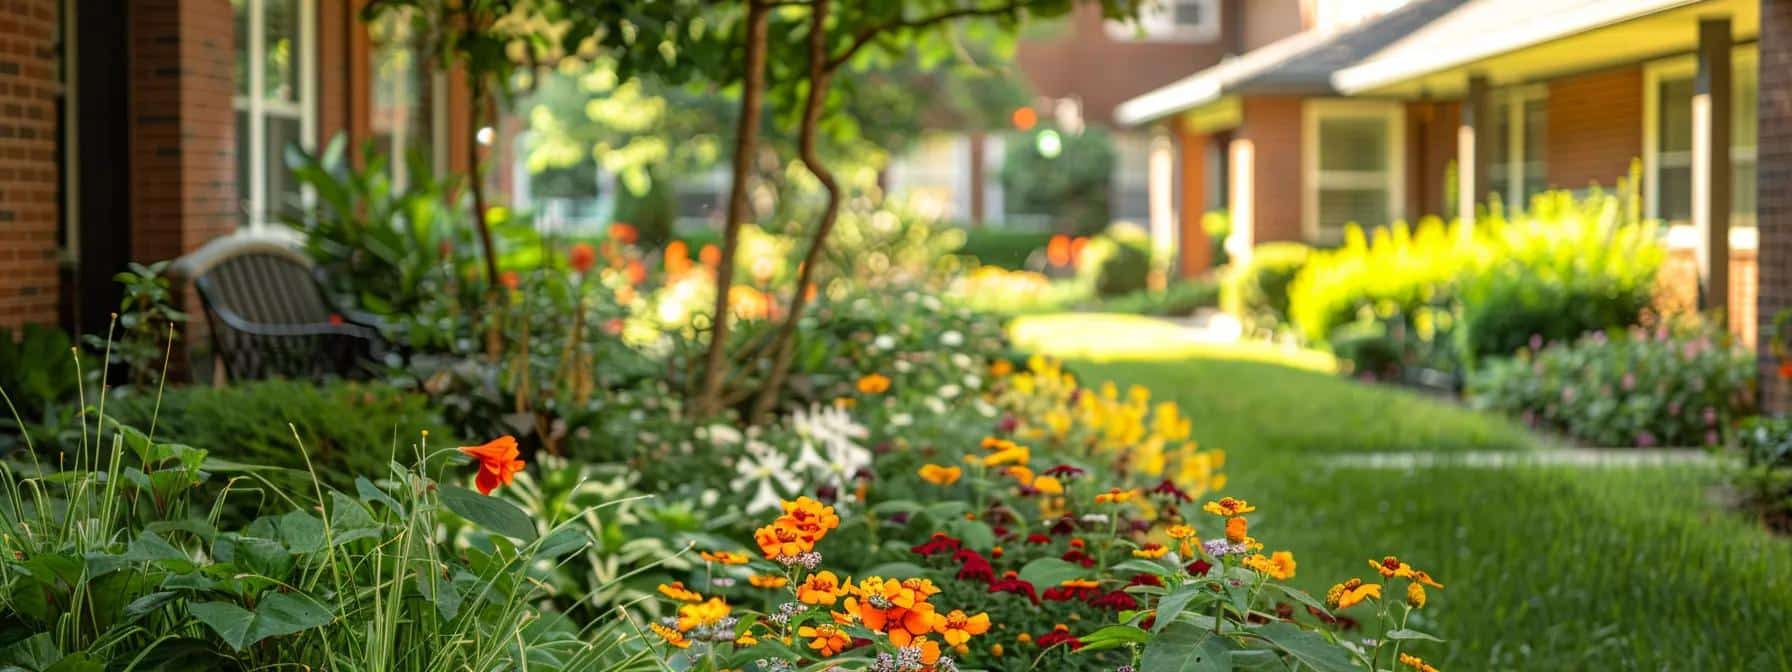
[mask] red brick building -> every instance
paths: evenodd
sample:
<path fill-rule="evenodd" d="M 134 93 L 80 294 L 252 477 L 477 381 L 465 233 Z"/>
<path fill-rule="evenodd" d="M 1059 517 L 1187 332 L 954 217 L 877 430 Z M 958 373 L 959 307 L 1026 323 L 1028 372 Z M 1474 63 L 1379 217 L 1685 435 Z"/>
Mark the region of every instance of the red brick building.
<path fill-rule="evenodd" d="M 278 221 L 282 213 L 303 205 L 304 193 L 287 173 L 280 154 L 290 142 L 314 148 L 341 133 L 355 146 L 368 141 L 395 152 L 424 151 L 431 165 L 454 170 L 469 165 L 464 89 L 454 76 L 431 75 L 410 42 L 407 22 L 393 18 L 369 24 L 359 19 L 362 0 L 9 0 L 0 23 L 0 270 L 0 327 L 43 321 L 82 331 L 102 326 L 117 303 L 114 275 L 130 262 L 173 258 L 217 236 Z"/>

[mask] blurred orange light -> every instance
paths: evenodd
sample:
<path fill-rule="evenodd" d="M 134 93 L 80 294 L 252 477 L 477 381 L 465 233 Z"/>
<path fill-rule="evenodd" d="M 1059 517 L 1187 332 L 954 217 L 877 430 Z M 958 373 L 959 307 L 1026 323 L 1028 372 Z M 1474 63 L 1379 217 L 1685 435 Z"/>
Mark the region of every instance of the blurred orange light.
<path fill-rule="evenodd" d="M 1014 110 L 1011 116 L 1011 121 L 1014 127 L 1020 130 L 1024 131 L 1032 129 L 1038 122 L 1037 113 L 1030 107 L 1019 107 Z"/>

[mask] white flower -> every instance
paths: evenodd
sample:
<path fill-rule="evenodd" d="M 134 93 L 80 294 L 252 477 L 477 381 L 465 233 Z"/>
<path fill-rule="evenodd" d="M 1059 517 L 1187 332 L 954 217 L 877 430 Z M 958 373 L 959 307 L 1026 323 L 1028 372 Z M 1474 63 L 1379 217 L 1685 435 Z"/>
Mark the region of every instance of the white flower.
<path fill-rule="evenodd" d="M 979 376 L 972 374 L 968 374 L 963 378 L 965 387 L 972 389 L 977 389 L 981 387 L 982 381 Z"/>
<path fill-rule="evenodd" d="M 929 396 L 922 402 L 928 409 L 928 410 L 936 414 L 945 414 L 948 410 L 946 403 L 938 397 Z"/>
<path fill-rule="evenodd" d="M 872 464 L 872 453 L 857 442 L 870 436 L 867 428 L 855 422 L 847 411 L 838 407 L 815 404 L 805 411 L 800 409 L 792 416 L 791 427 L 802 439 L 802 446 L 795 463 L 791 465 L 793 470 L 809 472 L 818 484 L 832 485 L 844 492 L 850 479 L 861 470 Z"/>
<path fill-rule="evenodd" d="M 968 370 L 974 368 L 975 362 L 970 356 L 963 353 L 955 353 L 949 358 L 953 365 L 959 368 Z"/>
<path fill-rule="evenodd" d="M 948 384 L 939 388 L 939 395 L 945 399 L 953 399 L 959 396 L 962 390 L 958 385 L 952 384 Z"/>
<path fill-rule="evenodd" d="M 976 411 L 983 417 L 992 418 L 996 416 L 998 412 L 997 407 L 981 399 L 977 399 L 973 405 Z"/>
<path fill-rule="evenodd" d="M 716 444 L 725 446 L 739 444 L 743 437 L 740 431 L 733 427 L 723 424 L 716 424 L 706 428 L 708 437 Z"/>
<path fill-rule="evenodd" d="M 908 373 L 912 371 L 913 367 L 912 363 L 905 360 L 897 360 L 894 364 L 894 369 L 899 373 Z"/>
<path fill-rule="evenodd" d="M 785 455 L 766 446 L 764 451 L 751 450 L 736 462 L 737 477 L 730 484 L 732 490 L 738 493 L 753 489 L 754 493 L 745 506 L 746 513 L 752 514 L 779 509 L 781 505 L 781 497 L 777 491 L 795 492 L 801 485 L 801 481 L 796 478 L 788 467 L 789 461 Z"/>
<path fill-rule="evenodd" d="M 892 350 L 895 346 L 895 338 L 887 334 L 882 334 L 875 338 L 873 344 L 874 348 L 881 350 Z"/>
<path fill-rule="evenodd" d="M 912 415 L 908 413 L 897 413 L 890 416 L 889 423 L 895 427 L 906 427 L 912 425 L 914 420 Z"/>
<path fill-rule="evenodd" d="M 942 334 L 940 340 L 941 344 L 947 347 L 957 347 L 962 345 L 964 339 L 961 333 L 955 330 L 948 330 Z"/>

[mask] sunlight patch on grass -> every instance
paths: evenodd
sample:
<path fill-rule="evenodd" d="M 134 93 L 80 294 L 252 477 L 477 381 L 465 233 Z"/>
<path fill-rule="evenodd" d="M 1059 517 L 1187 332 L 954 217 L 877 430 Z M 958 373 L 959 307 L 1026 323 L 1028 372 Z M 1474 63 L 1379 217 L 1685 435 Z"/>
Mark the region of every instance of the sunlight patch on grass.
<path fill-rule="evenodd" d="M 1162 319 L 1135 315 L 1095 313 L 1060 313 L 1017 317 L 1009 325 L 1009 335 L 1018 349 L 1068 359 L 1099 361 L 1200 359 L 1260 362 L 1325 373 L 1336 373 L 1337 365 L 1333 357 L 1322 352 L 1253 341 L 1228 343 L 1203 340 L 1191 329 Z"/>

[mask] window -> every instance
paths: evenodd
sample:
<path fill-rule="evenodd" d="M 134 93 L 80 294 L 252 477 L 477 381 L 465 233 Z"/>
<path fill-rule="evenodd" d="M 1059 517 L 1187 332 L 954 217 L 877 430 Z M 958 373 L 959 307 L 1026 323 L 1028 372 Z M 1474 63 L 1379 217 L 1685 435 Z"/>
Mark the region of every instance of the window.
<path fill-rule="evenodd" d="M 1110 38 L 1122 41 L 1183 41 L 1188 42 L 1211 41 L 1220 37 L 1219 0 L 1162 0 L 1141 7 L 1137 23 L 1109 22 L 1106 30 Z"/>
<path fill-rule="evenodd" d="M 1692 104 L 1696 61 L 1688 57 L 1649 65 L 1645 74 L 1645 180 L 1649 215 L 1675 225 L 1690 224 L 1692 212 Z M 1746 46 L 1733 52 L 1731 128 L 1732 210 L 1732 228 L 1753 228 L 1756 219 L 1757 59 L 1755 48 Z"/>
<path fill-rule="evenodd" d="M 1489 186 L 1491 194 L 1498 194 L 1509 212 L 1527 209 L 1531 197 L 1547 189 L 1545 170 L 1545 131 L 1547 127 L 1547 89 L 1539 86 L 1506 89 L 1496 92 L 1492 100 L 1493 141 L 1489 149 Z"/>
<path fill-rule="evenodd" d="M 315 18 L 312 0 L 232 0 L 236 25 L 235 94 L 237 149 L 237 178 L 242 225 L 256 227 L 280 220 L 281 215 L 299 206 L 304 193 L 285 167 L 284 150 L 293 143 L 309 147 L 315 135 L 313 41 Z"/>
<path fill-rule="evenodd" d="M 1153 138 L 1148 134 L 1116 132 L 1113 136 L 1114 154 L 1114 167 L 1111 180 L 1110 220 L 1138 223 L 1148 222 L 1150 218 L 1149 167 Z"/>
<path fill-rule="evenodd" d="M 892 161 L 887 171 L 889 192 L 893 197 L 903 200 L 925 216 L 954 220 L 970 219 L 971 213 L 971 150 L 968 136 L 930 133 L 921 139 L 909 153 Z"/>
<path fill-rule="evenodd" d="M 1303 143 L 1303 229 L 1309 239 L 1322 244 L 1340 241 L 1346 224 L 1356 223 L 1367 228 L 1386 226 L 1403 215 L 1404 112 L 1398 103 L 1325 100 L 1307 102 L 1303 112 L 1303 137 L 1312 139 Z"/>
<path fill-rule="evenodd" d="M 406 185 L 413 170 L 432 171 L 436 161 L 433 148 L 447 145 L 435 136 L 436 128 L 432 102 L 437 89 L 435 79 L 426 64 L 427 52 L 421 46 L 417 28 L 407 7 L 384 12 L 367 26 L 371 50 L 369 62 L 372 106 L 370 122 L 371 138 L 378 152 L 388 158 L 394 184 L 400 187 Z"/>

